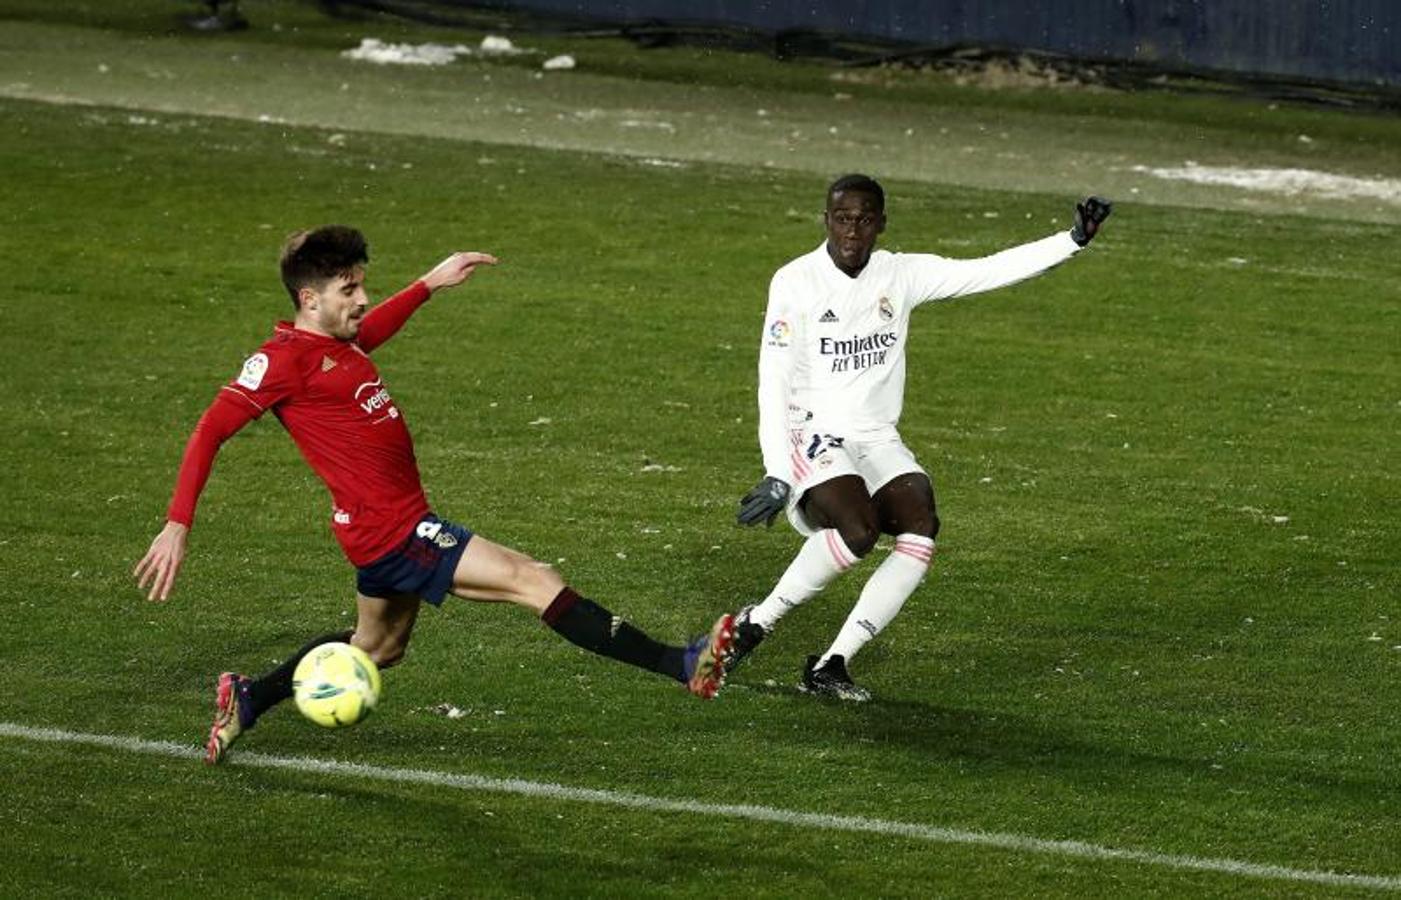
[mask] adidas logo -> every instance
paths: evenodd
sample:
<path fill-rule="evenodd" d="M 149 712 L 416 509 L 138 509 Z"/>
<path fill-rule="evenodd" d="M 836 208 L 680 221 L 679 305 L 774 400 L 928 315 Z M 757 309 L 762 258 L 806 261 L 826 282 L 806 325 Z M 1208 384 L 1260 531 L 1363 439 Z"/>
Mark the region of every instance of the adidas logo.
<path fill-rule="evenodd" d="M 829 309 L 818 319 L 819 323 L 834 323 L 838 322 L 838 318 L 833 310 Z"/>
<path fill-rule="evenodd" d="M 322 372 L 327 372 L 334 368 L 337 364 L 332 358 L 327 355 L 323 355 L 321 367 Z"/>

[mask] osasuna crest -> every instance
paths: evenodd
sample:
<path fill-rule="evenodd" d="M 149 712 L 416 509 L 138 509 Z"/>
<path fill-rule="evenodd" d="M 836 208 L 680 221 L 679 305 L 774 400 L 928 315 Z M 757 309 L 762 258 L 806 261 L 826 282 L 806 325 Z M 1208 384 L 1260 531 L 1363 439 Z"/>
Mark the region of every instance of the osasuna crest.
<path fill-rule="evenodd" d="M 889 321 L 893 319 L 894 315 L 893 305 L 887 297 L 881 297 L 878 304 L 879 312 L 880 316 L 883 321 Z"/>
<path fill-rule="evenodd" d="M 266 373 L 269 363 L 267 355 L 260 352 L 250 357 L 245 361 L 241 373 L 237 379 L 238 384 L 250 390 L 257 390 Z"/>

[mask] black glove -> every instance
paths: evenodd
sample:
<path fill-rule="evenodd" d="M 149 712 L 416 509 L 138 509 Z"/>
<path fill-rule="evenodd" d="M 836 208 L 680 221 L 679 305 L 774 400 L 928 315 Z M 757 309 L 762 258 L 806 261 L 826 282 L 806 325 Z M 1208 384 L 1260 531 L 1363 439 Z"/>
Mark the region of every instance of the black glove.
<path fill-rule="evenodd" d="M 1095 196 L 1089 196 L 1076 205 L 1074 220 L 1070 233 L 1073 240 L 1082 247 L 1088 244 L 1098 232 L 1100 226 L 1112 211 L 1112 204 L 1106 199 Z"/>
<path fill-rule="evenodd" d="M 785 482 L 777 478 L 766 476 L 741 499 L 737 522 L 742 525 L 751 526 L 763 521 L 767 526 L 771 526 L 778 513 L 785 508 L 791 487 Z"/>

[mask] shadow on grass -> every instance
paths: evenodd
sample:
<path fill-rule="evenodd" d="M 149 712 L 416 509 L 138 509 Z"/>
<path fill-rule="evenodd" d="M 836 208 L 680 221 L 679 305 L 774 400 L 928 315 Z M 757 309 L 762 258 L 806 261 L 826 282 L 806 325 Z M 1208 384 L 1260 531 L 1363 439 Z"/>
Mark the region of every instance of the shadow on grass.
<path fill-rule="evenodd" d="M 1393 780 L 1377 774 L 1324 772 L 1299 763 L 1243 753 L 1227 756 L 1138 749 L 1083 731 L 1075 733 L 1073 720 L 1062 727 L 1007 712 L 958 708 L 911 700 L 880 698 L 861 704 L 805 695 L 794 686 L 744 685 L 745 689 L 768 697 L 829 708 L 834 715 L 802 717 L 807 740 L 821 746 L 883 745 L 925 758 L 932 764 L 951 763 L 988 775 L 1012 771 L 1052 777 L 1057 781 L 1083 784 L 1097 792 L 1117 788 L 1141 791 L 1155 786 L 1267 794 L 1306 794 L 1309 799 L 1383 804 L 1395 787 Z"/>

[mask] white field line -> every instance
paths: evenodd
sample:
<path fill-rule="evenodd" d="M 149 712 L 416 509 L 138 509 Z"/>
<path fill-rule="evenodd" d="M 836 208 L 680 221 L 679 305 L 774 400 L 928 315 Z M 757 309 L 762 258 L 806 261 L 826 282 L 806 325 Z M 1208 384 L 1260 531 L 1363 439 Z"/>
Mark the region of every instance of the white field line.
<path fill-rule="evenodd" d="M 639 809 L 650 812 L 676 812 L 773 823 L 806 829 L 888 835 L 933 843 L 982 846 L 1003 850 L 1078 858 L 1127 862 L 1180 870 L 1199 871 L 1290 882 L 1401 891 L 1401 876 L 1380 876 L 1300 869 L 1224 858 L 1202 857 L 1109 847 L 1077 841 L 1043 839 L 1016 834 L 974 831 L 871 818 L 802 812 L 762 806 L 711 803 L 695 800 L 677 800 L 624 792 L 570 787 L 551 783 L 293 757 L 239 751 L 232 765 L 354 777 L 360 780 L 405 783 Z M 101 747 L 131 753 L 150 754 L 195 760 L 202 757 L 201 749 L 188 745 L 129 737 L 75 732 L 0 722 L 0 738 Z"/>

